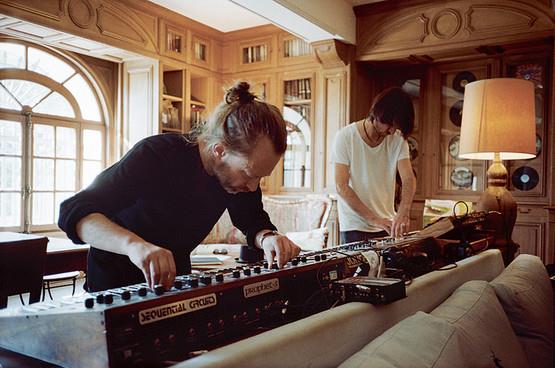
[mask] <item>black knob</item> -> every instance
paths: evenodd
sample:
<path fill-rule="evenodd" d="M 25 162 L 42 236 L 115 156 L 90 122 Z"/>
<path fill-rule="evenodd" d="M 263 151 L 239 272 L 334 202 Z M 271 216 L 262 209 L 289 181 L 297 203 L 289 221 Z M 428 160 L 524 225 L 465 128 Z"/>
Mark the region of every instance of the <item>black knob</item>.
<path fill-rule="evenodd" d="M 223 273 L 217 273 L 215 277 L 216 282 L 223 282 L 224 278 L 224 277 Z"/>
<path fill-rule="evenodd" d="M 93 308 L 94 304 L 94 298 L 88 298 L 86 299 L 85 299 L 84 303 L 85 307 L 89 309 L 92 308 Z"/>
<path fill-rule="evenodd" d="M 191 287 L 198 287 L 199 282 L 198 278 L 194 277 L 195 278 L 190 278 L 186 280 L 187 284 Z"/>
<path fill-rule="evenodd" d="M 146 296 L 147 294 L 147 288 L 145 287 L 140 287 L 138 290 L 138 295 L 142 297 Z"/>
<path fill-rule="evenodd" d="M 105 297 L 104 294 L 98 294 L 96 297 L 96 302 L 99 304 L 103 304 L 104 302 Z"/>
<path fill-rule="evenodd" d="M 131 294 L 129 290 L 124 290 L 121 294 L 122 301 L 123 300 L 129 300 L 131 298 Z"/>
<path fill-rule="evenodd" d="M 278 264 L 275 262 L 273 263 L 271 268 L 275 270 L 279 269 L 278 268 Z"/>
<path fill-rule="evenodd" d="M 257 274 L 260 274 L 261 273 L 261 269 L 260 266 L 256 266 L 253 268 L 253 272 Z"/>
<path fill-rule="evenodd" d="M 240 278 L 241 275 L 239 270 L 234 270 L 232 273 L 232 277 L 235 278 Z"/>
<path fill-rule="evenodd" d="M 105 305 L 106 304 L 112 304 L 113 302 L 113 294 L 106 294 L 104 298 Z"/>
<path fill-rule="evenodd" d="M 245 276 L 250 276 L 251 274 L 251 269 L 249 268 L 245 268 L 243 271 Z"/>
<path fill-rule="evenodd" d="M 160 285 L 156 285 L 154 289 L 155 294 L 158 296 L 162 295 L 163 293 L 164 295 L 165 290 L 164 286 Z"/>
<path fill-rule="evenodd" d="M 306 256 L 301 256 L 300 260 L 302 261 L 300 262 L 306 263 L 307 261 L 307 260 Z"/>
<path fill-rule="evenodd" d="M 207 285 L 211 284 L 212 280 L 212 279 L 210 275 L 202 275 L 200 278 L 200 282 L 206 285 Z"/>
<path fill-rule="evenodd" d="M 174 288 L 178 290 L 181 290 L 183 287 L 183 282 L 180 280 L 174 280 Z"/>
<path fill-rule="evenodd" d="M 321 256 L 321 260 L 326 260 L 327 259 L 327 255 L 326 254 L 322 254 Z"/>
<path fill-rule="evenodd" d="M 293 266 L 296 266 L 298 263 L 299 262 L 297 258 L 296 258 L 292 260 L 291 263 Z"/>
<path fill-rule="evenodd" d="M 320 255 L 315 255 L 314 259 L 316 260 L 314 261 L 320 261 L 321 259 Z"/>
<path fill-rule="evenodd" d="M 265 261 L 263 264 L 264 268 L 266 268 L 266 270 L 269 266 L 268 262 Z"/>

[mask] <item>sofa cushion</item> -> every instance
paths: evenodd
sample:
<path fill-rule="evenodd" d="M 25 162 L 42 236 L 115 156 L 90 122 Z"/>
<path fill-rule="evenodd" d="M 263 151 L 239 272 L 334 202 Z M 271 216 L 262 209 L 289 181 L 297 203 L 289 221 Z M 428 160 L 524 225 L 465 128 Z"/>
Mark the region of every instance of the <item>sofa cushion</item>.
<path fill-rule="evenodd" d="M 445 301 L 430 313 L 441 318 L 456 326 L 459 334 L 472 343 L 472 348 L 465 356 L 472 354 L 472 366 L 486 366 L 492 362 L 492 356 L 503 367 L 528 367 L 527 359 L 506 315 L 492 287 L 485 281 L 469 281 L 461 286 Z"/>
<path fill-rule="evenodd" d="M 553 292 L 547 272 L 540 258 L 530 255 L 519 255 L 508 267 L 504 272 L 495 279 L 491 283 L 506 313 L 532 367 L 554 367 L 553 356 L 554 352 L 553 319 Z"/>
<path fill-rule="evenodd" d="M 343 363 L 341 367 L 490 367 L 502 366 L 503 368 L 528 366 L 524 353 L 491 287 L 484 281 L 471 281 L 460 287 L 442 304 L 429 315 L 423 312 L 418 312 L 400 322 L 371 342 Z"/>

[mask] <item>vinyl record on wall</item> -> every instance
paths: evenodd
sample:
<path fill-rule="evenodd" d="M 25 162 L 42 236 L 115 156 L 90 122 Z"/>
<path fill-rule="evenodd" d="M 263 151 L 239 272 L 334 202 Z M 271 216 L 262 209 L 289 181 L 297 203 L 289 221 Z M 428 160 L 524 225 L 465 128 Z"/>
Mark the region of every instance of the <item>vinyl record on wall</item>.
<path fill-rule="evenodd" d="M 513 172 L 512 177 L 512 182 L 515 188 L 524 191 L 529 191 L 537 186 L 539 180 L 539 176 L 536 170 L 531 167 L 523 166 L 518 168 Z"/>
<path fill-rule="evenodd" d="M 533 82 L 537 88 L 543 88 L 543 69 L 542 65 L 538 64 L 523 64 L 517 66 L 515 76 L 519 78 Z"/>
<path fill-rule="evenodd" d="M 473 172 L 469 169 L 465 167 L 455 167 L 451 173 L 450 178 L 451 182 L 458 188 L 471 188 L 473 179 L 474 175 Z"/>
<path fill-rule="evenodd" d="M 461 93 L 464 93 L 464 87 L 469 83 L 476 81 L 476 76 L 472 73 L 468 71 L 464 71 L 459 73 L 455 76 L 455 77 L 452 84 L 453 89 Z"/>
<path fill-rule="evenodd" d="M 418 157 L 418 141 L 413 136 L 409 136 L 407 139 L 408 144 L 409 148 L 410 156 L 410 160 L 413 161 Z"/>
<path fill-rule="evenodd" d="M 457 100 L 451 107 L 449 111 L 449 117 L 452 123 L 458 127 L 460 127 L 462 122 L 462 118 L 463 100 Z"/>
<path fill-rule="evenodd" d="M 453 158 L 457 160 L 462 160 L 459 156 L 459 148 L 460 136 L 456 135 L 451 138 L 449 142 L 448 149 L 449 155 Z"/>

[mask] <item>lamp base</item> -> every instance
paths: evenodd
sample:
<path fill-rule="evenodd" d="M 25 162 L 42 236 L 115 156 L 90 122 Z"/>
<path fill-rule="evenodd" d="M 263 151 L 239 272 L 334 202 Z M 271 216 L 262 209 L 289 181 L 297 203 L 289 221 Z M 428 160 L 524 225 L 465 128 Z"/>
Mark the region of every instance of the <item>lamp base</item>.
<path fill-rule="evenodd" d="M 492 211 L 501 213 L 502 223 L 497 225 L 495 244 L 502 252 L 504 261 L 506 265 L 512 261 L 519 245 L 512 241 L 512 234 L 516 220 L 517 214 L 517 204 L 512 195 L 506 188 L 507 176 L 507 171 L 499 158 L 499 154 L 495 154 L 494 160 L 487 173 L 488 179 L 488 187 L 482 194 L 477 204 L 477 210 L 488 212 Z"/>

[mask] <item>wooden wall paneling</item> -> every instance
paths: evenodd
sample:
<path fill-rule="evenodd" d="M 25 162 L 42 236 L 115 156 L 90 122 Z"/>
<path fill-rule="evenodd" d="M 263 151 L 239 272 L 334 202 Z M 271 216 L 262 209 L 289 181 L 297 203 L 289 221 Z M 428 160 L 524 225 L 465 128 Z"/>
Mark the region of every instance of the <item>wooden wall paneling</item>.
<path fill-rule="evenodd" d="M 317 145 L 323 152 L 322 158 L 315 162 L 320 162 L 320 167 L 317 168 L 318 180 L 323 182 L 320 187 L 327 192 L 335 192 L 335 188 L 334 165 L 332 161 L 333 146 L 335 137 L 338 131 L 348 123 L 347 119 L 348 113 L 347 109 L 348 73 L 344 67 L 336 71 L 324 71 L 322 95 L 323 103 L 317 102 L 323 109 L 324 118 L 320 128 L 321 134 L 323 139 L 321 145 Z"/>
<path fill-rule="evenodd" d="M 552 36 L 554 19 L 552 9 L 547 5 L 534 0 L 497 0 L 445 1 L 439 7 L 437 1 L 420 1 L 411 6 L 400 0 L 391 0 L 384 4 L 356 8 L 358 45 L 357 60 L 383 60 L 407 58 L 411 55 L 425 55 L 451 48 L 454 43 L 461 51 L 485 44 L 501 44 L 510 41 Z"/>
<path fill-rule="evenodd" d="M 123 137 L 121 152 L 124 154 L 139 140 L 148 136 L 158 133 L 159 129 L 158 123 L 159 119 L 159 111 L 157 107 L 160 105 L 159 78 L 158 80 L 159 69 L 158 62 L 154 60 L 145 60 L 134 62 L 128 62 L 124 64 L 123 94 L 124 98 L 123 125 L 122 131 Z"/>
<path fill-rule="evenodd" d="M 108 45 L 149 56 L 157 55 L 157 35 L 151 32 L 152 20 L 145 26 L 142 20 L 147 18 L 143 13 L 139 16 L 135 15 L 132 8 L 127 8 L 118 1 L 110 0 L 95 1 L 85 0 L 44 1 L 26 0 L 17 1 L 9 0 L 0 0 L 0 13 L 17 18 L 37 25 Z M 47 43 L 52 41 L 47 38 L 41 41 Z"/>
<path fill-rule="evenodd" d="M 545 216 L 544 218 L 532 216 L 518 212 L 517 220 L 513 232 L 512 238 L 520 247 L 519 253 L 524 254 L 531 254 L 539 256 L 545 262 L 543 263 L 553 262 L 553 260 L 548 260 L 548 247 L 545 246 L 546 242 L 546 227 Z"/>

